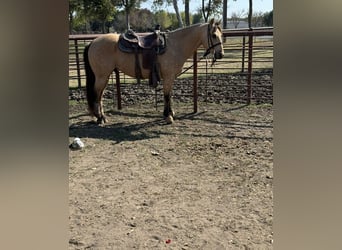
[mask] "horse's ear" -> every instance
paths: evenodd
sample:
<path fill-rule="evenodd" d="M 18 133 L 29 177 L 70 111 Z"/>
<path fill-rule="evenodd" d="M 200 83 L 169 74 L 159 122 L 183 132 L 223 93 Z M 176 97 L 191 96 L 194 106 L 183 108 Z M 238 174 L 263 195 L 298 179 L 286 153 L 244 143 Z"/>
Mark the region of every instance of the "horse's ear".
<path fill-rule="evenodd" d="M 211 19 L 209 24 L 212 26 L 213 25 L 215 21 L 213 17 L 212 19 Z"/>

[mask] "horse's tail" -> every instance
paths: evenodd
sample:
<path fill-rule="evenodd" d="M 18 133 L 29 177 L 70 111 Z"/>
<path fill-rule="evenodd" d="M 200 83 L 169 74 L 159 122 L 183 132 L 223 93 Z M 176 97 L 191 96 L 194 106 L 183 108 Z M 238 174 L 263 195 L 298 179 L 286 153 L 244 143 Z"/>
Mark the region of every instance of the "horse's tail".
<path fill-rule="evenodd" d="M 90 65 L 89 60 L 88 53 L 91 43 L 85 47 L 83 56 L 84 60 L 84 64 L 86 76 L 86 94 L 88 105 L 89 112 L 94 115 L 96 97 L 95 88 L 95 75 Z"/>

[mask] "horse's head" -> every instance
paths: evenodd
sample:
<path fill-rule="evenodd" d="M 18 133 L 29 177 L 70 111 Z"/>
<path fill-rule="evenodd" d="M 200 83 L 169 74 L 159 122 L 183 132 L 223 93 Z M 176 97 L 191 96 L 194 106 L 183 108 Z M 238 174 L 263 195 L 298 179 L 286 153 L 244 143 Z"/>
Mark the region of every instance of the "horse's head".
<path fill-rule="evenodd" d="M 214 22 L 216 21 L 212 18 L 208 25 L 207 42 L 207 50 L 206 54 L 210 53 L 214 55 L 214 59 L 221 59 L 224 55 L 224 51 L 222 41 L 222 31 L 220 26 L 220 22 Z"/>

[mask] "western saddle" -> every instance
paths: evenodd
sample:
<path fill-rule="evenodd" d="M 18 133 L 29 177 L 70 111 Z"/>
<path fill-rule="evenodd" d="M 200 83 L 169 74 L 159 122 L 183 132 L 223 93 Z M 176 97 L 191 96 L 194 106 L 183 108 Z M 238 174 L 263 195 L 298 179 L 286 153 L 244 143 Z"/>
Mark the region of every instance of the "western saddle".
<path fill-rule="evenodd" d="M 160 82 L 160 69 L 157 55 L 163 54 L 166 50 L 166 37 L 164 32 L 160 32 L 160 27 L 158 24 L 153 32 L 145 33 L 136 33 L 132 30 L 129 30 L 125 33 L 120 35 L 119 42 L 119 48 L 122 52 L 135 54 L 135 74 L 139 85 L 142 77 L 138 54 L 142 54 L 142 65 L 144 69 L 150 69 L 149 84 L 154 87 L 157 87 L 158 82 Z"/>

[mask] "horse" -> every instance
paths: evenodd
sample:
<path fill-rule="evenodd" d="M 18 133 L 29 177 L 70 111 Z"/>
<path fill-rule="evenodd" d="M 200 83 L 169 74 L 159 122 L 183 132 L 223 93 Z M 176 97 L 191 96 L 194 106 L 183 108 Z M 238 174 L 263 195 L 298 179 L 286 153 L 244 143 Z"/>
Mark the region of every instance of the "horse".
<path fill-rule="evenodd" d="M 163 84 L 164 106 L 163 116 L 167 124 L 173 123 L 175 114 L 171 106 L 171 94 L 175 78 L 181 73 L 185 61 L 192 56 L 197 49 L 202 45 L 206 50 L 205 55 L 212 54 L 213 60 L 220 59 L 224 56 L 224 51 L 222 43 L 222 31 L 220 27 L 220 21 L 216 21 L 212 19 L 207 23 L 197 24 L 167 32 L 166 36 L 167 46 L 165 53 L 158 55 L 158 59 L 160 74 Z M 109 77 L 114 70 L 118 70 L 132 77 L 136 77 L 136 66 L 134 53 L 126 53 L 121 51 L 118 46 L 120 34 L 114 33 L 110 33 L 98 37 L 85 47 L 84 52 L 84 60 L 86 76 L 86 86 L 88 109 L 91 116 L 96 116 L 98 125 L 106 122 L 106 118 L 103 111 L 102 98 L 104 90 L 107 86 Z M 143 79 L 148 79 L 151 70 L 142 68 L 140 76 Z M 142 62 L 142 55 L 139 55 L 140 66 Z"/>

